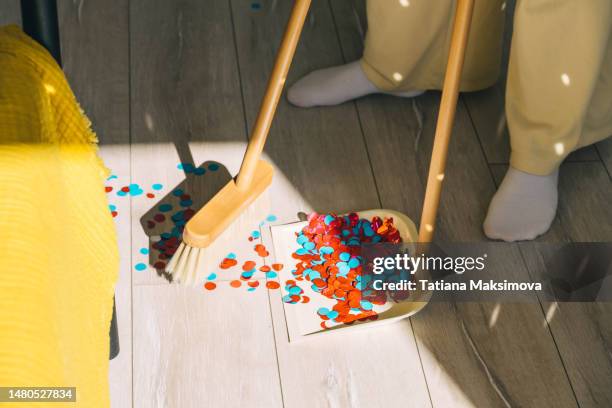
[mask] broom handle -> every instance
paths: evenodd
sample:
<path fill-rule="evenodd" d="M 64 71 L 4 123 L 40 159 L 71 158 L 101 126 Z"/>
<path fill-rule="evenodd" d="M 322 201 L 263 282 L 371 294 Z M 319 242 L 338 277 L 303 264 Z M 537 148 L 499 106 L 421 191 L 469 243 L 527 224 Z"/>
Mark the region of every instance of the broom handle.
<path fill-rule="evenodd" d="M 436 128 L 434 142 L 427 183 L 418 239 L 419 243 L 428 243 L 432 241 L 443 181 L 448 150 L 458 97 L 461 75 L 472 15 L 474 0 L 458 0 L 455 15 L 448 59 Z"/>
<path fill-rule="evenodd" d="M 282 91 L 300 36 L 310 4 L 312 0 L 296 0 L 282 40 L 259 112 L 238 174 L 236 183 L 239 190 L 243 190 L 249 188 L 266 140 Z"/>

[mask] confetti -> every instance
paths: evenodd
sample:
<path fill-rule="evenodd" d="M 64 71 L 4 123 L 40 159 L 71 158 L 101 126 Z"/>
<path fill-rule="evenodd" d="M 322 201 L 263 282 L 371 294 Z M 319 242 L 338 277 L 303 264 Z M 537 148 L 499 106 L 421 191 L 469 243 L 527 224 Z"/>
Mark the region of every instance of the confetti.
<path fill-rule="evenodd" d="M 140 248 L 139 252 L 144 255 L 145 255 L 149 254 L 149 250 L 150 249 L 142 247 L 144 248 Z"/>
<path fill-rule="evenodd" d="M 133 267 L 138 271 L 143 271 L 147 269 L 147 265 L 143 263 L 138 263 Z"/>
<path fill-rule="evenodd" d="M 211 291 L 215 289 L 217 285 L 213 282 L 209 282 L 211 281 L 204 283 L 204 288 L 210 291 Z"/>
<path fill-rule="evenodd" d="M 318 308 L 317 315 L 323 320 L 322 327 L 327 328 L 324 321 L 329 320 L 338 323 L 350 324 L 357 320 L 377 319 L 377 314 L 373 309 L 375 304 L 381 305 L 386 302 L 386 293 L 375 293 L 366 300 L 362 300 L 362 291 L 365 283 L 362 279 L 362 271 L 361 244 L 366 243 L 388 242 L 393 243 L 401 243 L 401 238 L 391 218 L 385 219 L 374 217 L 370 220 L 360 218 L 355 212 L 341 217 L 334 214 L 321 215 L 313 212 L 308 218 L 308 224 L 295 236 L 299 247 L 291 256 L 298 261 L 292 273 L 297 281 L 308 282 L 313 291 L 335 301 L 333 308 Z M 311 298 L 302 295 L 303 291 L 294 280 L 286 281 L 285 294 L 282 299 L 287 303 L 308 303 Z M 276 271 L 275 264 L 271 266 Z"/>
<path fill-rule="evenodd" d="M 266 283 L 266 287 L 269 289 L 276 289 L 280 288 L 280 284 L 278 282 L 274 281 L 269 281 Z"/>
<path fill-rule="evenodd" d="M 243 283 L 239 280 L 233 280 L 230 282 L 230 286 L 235 287 L 233 288 L 237 288 L 241 286 L 242 284 Z"/>
<path fill-rule="evenodd" d="M 158 183 L 154 184 L 151 187 L 153 190 L 158 191 L 162 189 L 163 187 L 163 185 Z"/>
<path fill-rule="evenodd" d="M 270 255 L 266 248 L 263 244 L 256 244 L 254 248 L 255 252 L 261 257 L 264 258 Z"/>

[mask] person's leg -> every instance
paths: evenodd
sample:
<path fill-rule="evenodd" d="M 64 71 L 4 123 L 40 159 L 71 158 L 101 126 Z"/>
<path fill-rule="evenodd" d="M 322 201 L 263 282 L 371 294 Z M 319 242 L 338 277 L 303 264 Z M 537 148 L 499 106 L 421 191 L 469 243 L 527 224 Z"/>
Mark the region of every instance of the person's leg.
<path fill-rule="evenodd" d="M 372 93 L 385 93 L 398 96 L 409 97 L 420 94 L 422 90 L 441 89 L 446 65 L 454 7 L 453 1 L 367 0 L 368 29 L 363 57 L 360 61 L 312 72 L 300 80 L 290 88 L 287 95 L 290 102 L 301 107 L 334 105 Z M 501 38 L 503 30 L 504 12 L 502 0 L 476 2 L 461 86 L 461 91 L 472 91 L 490 86 L 497 80 L 501 53 Z"/>
<path fill-rule="evenodd" d="M 512 146 L 509 170 L 492 200 L 483 227 L 488 238 L 510 241 L 533 239 L 548 230 L 556 214 L 558 169 L 560 162 L 573 150 L 586 144 L 582 142 L 583 134 L 590 143 L 605 136 L 605 128 L 612 129 L 612 114 L 601 111 L 610 106 L 612 86 L 609 81 L 611 65 L 603 64 L 610 47 L 610 26 L 612 19 L 612 3 L 608 0 L 519 0 L 516 7 L 506 98 L 506 111 Z M 598 117 L 597 131 L 588 131 L 584 124 L 589 112 Z M 596 89 L 597 85 L 608 89 L 604 92 Z M 590 109 L 591 100 L 596 106 Z"/>

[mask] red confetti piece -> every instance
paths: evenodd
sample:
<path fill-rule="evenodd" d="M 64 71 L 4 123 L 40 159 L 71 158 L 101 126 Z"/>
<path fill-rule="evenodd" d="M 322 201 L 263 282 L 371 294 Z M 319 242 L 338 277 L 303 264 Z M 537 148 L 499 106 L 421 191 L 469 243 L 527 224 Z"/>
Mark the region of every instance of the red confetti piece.
<path fill-rule="evenodd" d="M 273 269 L 278 272 L 279 270 L 280 272 L 283 268 L 283 264 L 278 263 L 274 263 L 273 265 L 272 263 L 272 269 Z"/>
<path fill-rule="evenodd" d="M 113 218 L 117 216 L 118 215 L 117 211 L 112 211 L 111 214 Z"/>
<path fill-rule="evenodd" d="M 230 282 L 230 286 L 234 287 L 235 288 L 239 288 L 242 284 L 240 280 L 233 280 Z"/>
<path fill-rule="evenodd" d="M 276 289 L 280 288 L 280 284 L 278 282 L 274 281 L 269 281 L 266 283 L 266 287 L 269 289 Z"/>
<path fill-rule="evenodd" d="M 215 289 L 217 285 L 213 282 L 209 282 L 211 281 L 204 283 L 204 288 L 208 290 L 213 290 Z"/>
<path fill-rule="evenodd" d="M 260 257 L 265 257 L 269 256 L 269 253 L 264 245 L 260 244 L 256 244 L 254 248 L 257 253 Z"/>
<path fill-rule="evenodd" d="M 237 263 L 238 262 L 234 259 L 228 258 L 224 258 L 220 265 L 219 265 L 221 269 L 228 269 L 231 267 L 235 266 Z"/>
<path fill-rule="evenodd" d="M 264 265 L 259 268 L 259 270 L 262 272 L 269 272 L 271 270 L 270 266 L 266 265 Z"/>
<path fill-rule="evenodd" d="M 161 261 L 158 261 L 153 264 L 154 268 L 160 270 L 164 270 L 166 266 L 166 263 Z"/>
<path fill-rule="evenodd" d="M 256 264 L 254 261 L 247 261 L 243 264 L 242 269 L 245 271 L 249 271 L 255 268 Z"/>
<path fill-rule="evenodd" d="M 161 222 L 165 221 L 166 217 L 163 214 L 159 213 L 152 218 L 157 222 Z"/>
<path fill-rule="evenodd" d="M 130 189 L 128 186 L 125 186 L 121 188 L 121 191 L 127 193 L 131 190 Z"/>
<path fill-rule="evenodd" d="M 148 193 L 145 195 L 149 198 L 155 198 L 155 195 L 152 193 Z"/>
<path fill-rule="evenodd" d="M 248 284 L 249 286 L 254 288 L 259 286 L 259 281 L 255 280 L 253 281 L 249 281 Z"/>
<path fill-rule="evenodd" d="M 112 191 L 113 189 L 113 187 L 111 186 L 106 186 L 105 188 L 105 192 L 108 193 Z"/>
<path fill-rule="evenodd" d="M 361 287 L 357 279 L 362 273 L 362 264 L 358 260 L 361 253 L 361 243 L 380 242 L 398 243 L 402 241 L 399 232 L 393 224 L 393 218 L 383 219 L 374 216 L 371 220 L 362 219 L 355 213 L 344 216 L 314 214 L 308 216 L 308 223 L 298 235 L 298 242 L 308 250 L 293 253 L 292 257 L 298 261 L 293 275 L 297 281 L 305 280 L 311 282 L 311 287 L 317 292 L 335 301 L 332 310 L 321 308 L 316 312 L 322 320 L 321 327 L 327 328 L 325 321 L 329 320 L 338 323 L 351 324 L 357 320 L 362 321 L 378 319 L 378 314 L 371 309 L 373 304 L 383 305 L 387 300 L 386 292 L 373 291 L 374 295 L 368 296 L 368 302 L 362 302 Z M 290 293 L 282 298 L 287 303 L 295 303 L 300 300 L 304 303 L 309 303 L 310 297 L 298 295 L 303 292 L 295 289 L 295 281 L 288 280 L 286 289 Z M 272 268 L 277 271 L 284 267 L 279 264 L 273 264 Z"/>

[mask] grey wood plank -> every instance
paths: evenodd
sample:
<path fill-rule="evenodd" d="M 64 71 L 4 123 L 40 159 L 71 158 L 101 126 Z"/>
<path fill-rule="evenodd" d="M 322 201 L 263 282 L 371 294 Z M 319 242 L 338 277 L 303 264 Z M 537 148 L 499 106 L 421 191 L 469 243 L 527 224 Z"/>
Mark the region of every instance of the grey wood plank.
<path fill-rule="evenodd" d="M 410 324 L 406 321 L 392 327 L 352 332 L 348 334 L 325 334 L 293 344 L 288 342 L 282 303 L 277 291 L 270 294 L 285 405 L 290 407 L 331 406 L 431 406 Z M 278 171 L 270 191 L 274 198 L 273 205 L 275 214 L 281 214 L 284 220 L 296 220 L 296 212 L 310 209 L 339 212 L 380 207 L 354 104 L 347 104 L 330 108 L 299 109 L 291 106 L 282 98 L 265 150 Z M 292 2 L 260 2 L 261 8 L 254 11 L 246 1 L 232 1 L 238 51 L 248 124 L 252 126 Z M 342 63 L 341 51 L 336 39 L 332 17 L 327 2 L 313 2 L 309 18 L 303 32 L 287 83 L 291 84 L 299 77 L 316 68 Z M 377 376 L 376 389 L 372 389 L 371 377 L 375 371 Z"/>
<path fill-rule="evenodd" d="M 128 0 L 114 0 L 110 2 L 58 2 L 58 15 L 60 22 L 60 36 L 64 69 L 69 82 L 81 106 L 92 122 L 92 127 L 101 143 L 100 154 L 109 169 L 128 184 L 130 168 L 129 125 Z M 120 268 L 119 279 L 115 291 L 120 349 L 119 355 L 110 362 L 109 377 L 112 407 L 132 407 L 132 322 L 130 230 L 131 224 L 129 199 L 116 200 L 109 196 L 109 202 L 117 207 L 118 215 L 115 219 L 120 255 Z"/>
<path fill-rule="evenodd" d="M 603 302 L 583 303 L 554 303 L 542 301 L 542 305 L 547 314 L 547 319 L 580 405 L 585 407 L 610 406 L 612 399 L 612 363 L 609 357 L 612 340 L 612 304 Z M 612 217 L 609 211 L 609 204 L 612 200 L 611 180 L 602 163 L 566 163 L 561 166 L 559 189 L 559 201 L 558 214 L 550 230 L 537 240 L 543 242 L 582 242 L 599 241 L 608 242 L 612 237 Z M 535 276 L 543 267 L 535 250 L 526 244 L 521 248 L 531 274 Z M 491 166 L 497 182 L 501 182 L 507 168 L 505 165 Z"/>
<path fill-rule="evenodd" d="M 282 97 L 266 146 L 265 151 L 307 201 L 320 211 L 335 211 L 340 212 L 379 207 L 378 200 L 355 109 L 349 104 L 327 108 L 300 109 L 292 106 Z M 247 1 L 233 1 L 236 35 L 248 126 L 253 124 L 285 25 L 283 17 L 287 15 L 289 5 L 278 2 L 262 3 L 261 9 L 253 11 Z M 313 3 L 309 19 L 302 35 L 287 81 L 288 86 L 313 69 L 342 63 L 341 52 L 336 41 L 330 41 L 335 35 L 332 21 L 326 4 Z"/>
<path fill-rule="evenodd" d="M 608 138 L 596 144 L 596 147 L 600 155 L 610 177 L 612 177 L 612 137 L 608 137 Z"/>
<path fill-rule="evenodd" d="M 542 328 L 543 314 L 538 303 L 503 305 L 503 315 L 492 328 L 486 325 L 496 306 L 492 304 L 468 304 L 434 303 L 411 319 L 415 332 L 434 406 L 502 406 L 506 405 L 575 406 L 576 402 L 550 333 Z M 368 97 L 356 101 L 383 206 L 403 211 L 417 220 L 420 214 L 424 186 L 439 100 L 438 93 L 429 93 L 417 99 L 423 118 L 422 137 L 416 149 L 415 142 L 419 128 L 411 101 L 381 96 Z M 481 226 L 494 186 L 486 161 L 464 104 L 459 103 L 450 150 L 437 230 L 437 239 L 441 241 L 478 241 L 484 239 Z M 351 7 L 349 2 L 331 2 L 345 55 L 349 58 L 359 56 L 361 43 L 354 19 L 349 21 Z M 506 254 L 499 254 L 496 260 L 524 278 L 529 279 L 518 252 Z M 505 353 L 501 350 L 521 350 L 515 353 Z M 487 373 L 493 373 L 491 381 Z"/>
<path fill-rule="evenodd" d="M 204 293 L 200 290 L 179 285 L 140 285 L 134 287 L 134 406 L 155 408 L 170 407 L 281 407 L 282 403 L 267 294 L 265 290 L 258 290 L 249 294 L 226 285 L 220 286 L 213 292 Z"/>
<path fill-rule="evenodd" d="M 5 0 L 0 7 L 0 25 L 15 24 L 21 25 L 21 20 L 20 7 L 19 0 Z"/>
<path fill-rule="evenodd" d="M 230 179 L 230 172 L 235 172 L 246 140 L 244 116 L 233 36 L 229 1 L 221 1 L 204 3 L 196 0 L 177 2 L 139 0 L 130 2 L 132 169 L 132 179 L 148 190 L 153 182 L 164 185 L 152 200 L 139 196 L 132 198 L 132 253 L 150 244 L 151 231 L 145 227 L 148 216 L 162 202 L 172 195 L 174 188 L 179 187 L 191 195 L 195 211 Z M 281 406 L 282 400 L 267 294 L 262 290 L 252 294 L 232 288 L 225 282 L 219 282 L 215 292 L 206 292 L 201 288 L 169 286 L 165 280 L 134 271 L 134 405 L 142 406 Z M 176 168 L 179 161 L 208 169 L 205 176 L 185 175 Z M 207 167 L 207 160 L 215 160 L 220 168 L 214 172 Z M 159 356 L 151 367 L 151 355 Z"/>
<path fill-rule="evenodd" d="M 206 4 L 196 1 L 174 2 L 131 1 L 130 8 L 131 17 L 132 139 L 132 178 L 145 189 L 158 182 L 165 187 L 153 200 L 135 199 L 132 207 L 133 221 L 133 254 L 151 245 L 150 237 L 172 231 L 174 224 L 169 217 L 156 229 L 147 229 L 147 223 L 157 211 L 158 204 L 167 203 L 177 207 L 177 198 L 170 193 L 177 187 L 191 195 L 192 209 L 196 210 L 216 193 L 232 177 L 228 170 L 232 156 L 239 160 L 246 137 L 239 76 L 233 37 L 229 4 L 219 1 Z M 192 174 L 186 175 L 177 169 L 178 163 L 185 162 L 197 167 L 206 161 L 217 161 L 221 170 L 201 177 Z M 153 267 L 133 275 L 135 284 L 156 282 L 162 284 L 166 282 Z M 158 253 L 152 249 L 148 264 L 155 265 Z M 224 149 L 231 143 L 243 143 L 231 149 Z"/>

